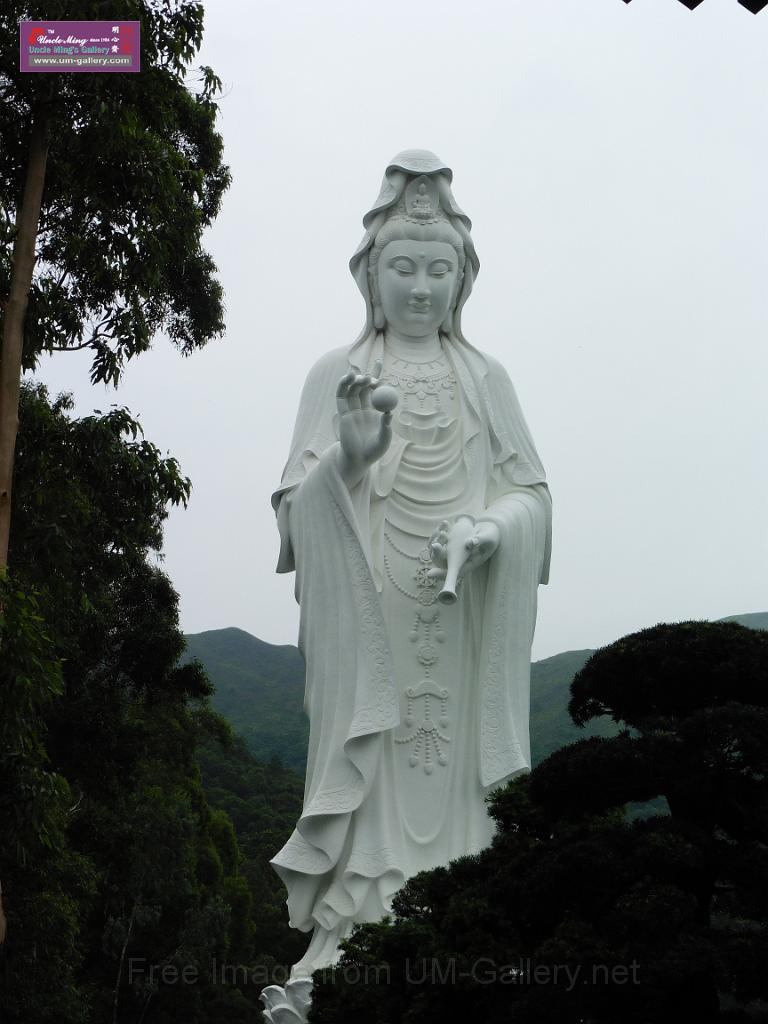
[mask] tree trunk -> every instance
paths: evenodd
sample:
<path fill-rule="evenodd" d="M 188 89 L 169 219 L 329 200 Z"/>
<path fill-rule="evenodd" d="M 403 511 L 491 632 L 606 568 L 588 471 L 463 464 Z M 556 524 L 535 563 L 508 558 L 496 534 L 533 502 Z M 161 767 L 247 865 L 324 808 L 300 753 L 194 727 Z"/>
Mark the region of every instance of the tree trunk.
<path fill-rule="evenodd" d="M 135 920 L 136 912 L 140 897 L 134 903 L 130 917 L 127 932 L 122 946 L 113 1000 L 113 1024 L 117 1024 L 120 992 L 120 987 L 127 948 L 130 941 Z"/>
<path fill-rule="evenodd" d="M 20 211 L 17 216 L 17 235 L 14 247 L 9 296 L 5 305 L 2 344 L 0 352 L 0 576 L 7 570 L 11 512 L 11 497 L 14 457 L 18 427 L 18 417 L 24 326 L 35 261 L 35 252 L 48 152 L 48 129 L 46 117 L 36 116 L 32 126 L 27 174 Z"/>

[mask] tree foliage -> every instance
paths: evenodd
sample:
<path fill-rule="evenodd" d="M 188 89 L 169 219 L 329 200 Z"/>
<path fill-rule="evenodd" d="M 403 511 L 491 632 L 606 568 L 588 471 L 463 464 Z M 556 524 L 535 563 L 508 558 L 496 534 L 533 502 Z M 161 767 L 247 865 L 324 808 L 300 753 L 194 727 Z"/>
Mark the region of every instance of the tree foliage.
<path fill-rule="evenodd" d="M 476 1018 L 486 1022 L 644 1024 L 652 1022 L 765 1020 L 768 985 L 763 968 L 768 948 L 768 786 L 766 782 L 768 635 L 735 625 L 698 623 L 659 626 L 622 639 L 592 657 L 573 682 L 571 710 L 577 720 L 609 713 L 623 728 L 618 737 L 592 738 L 567 746 L 495 795 L 490 807 L 499 829 L 490 849 L 411 879 L 395 899 L 393 922 L 357 929 L 335 971 L 319 975 L 311 1021 L 317 1024 L 359 1021 L 433 1024 Z M 629 821 L 624 806 L 665 795 L 672 813 Z"/>
<path fill-rule="evenodd" d="M 647 732 L 664 729 L 667 721 L 679 721 L 703 708 L 721 707 L 731 701 L 746 705 L 768 706 L 768 632 L 748 629 L 733 622 L 704 623 L 694 621 L 674 624 L 663 624 L 631 634 L 594 654 L 573 679 L 569 712 L 579 726 L 600 715 L 610 715 L 614 720 Z"/>
<path fill-rule="evenodd" d="M 72 1024 L 93 1020 L 122 1022 L 251 1022 L 257 1013 L 258 984 L 224 982 L 214 966 L 225 962 L 253 966 L 268 945 L 292 953 L 275 883 L 269 883 L 267 922 L 260 905 L 266 875 L 259 835 L 272 827 L 276 849 L 284 840 L 301 795 L 296 778 L 274 769 L 285 810 L 263 797 L 251 808 L 248 787 L 239 779 L 250 824 L 242 850 L 226 808 L 237 773 L 221 779 L 210 802 L 203 786 L 197 757 L 205 745 L 209 763 L 221 762 L 220 744 L 233 745 L 228 725 L 209 707 L 211 687 L 198 662 L 179 664 L 185 641 L 178 624 L 178 598 L 166 575 L 154 564 L 169 506 L 186 502 L 190 487 L 174 460 L 160 455 L 125 409 L 73 420 L 68 399 L 50 401 L 44 388 L 30 385 L 22 390 L 22 423 L 15 493 L 14 571 L 3 592 L 2 741 L 0 764 L 5 776 L 0 806 L 0 854 L 9 935 L 2 949 L 0 1011 L 3 1021 Z M 270 771 L 252 764 L 248 770 L 268 789 Z"/>
<path fill-rule="evenodd" d="M 223 331 L 223 296 L 212 259 L 202 246 L 202 234 L 215 218 L 230 178 L 223 160 L 223 143 L 215 127 L 219 81 L 210 68 L 202 68 L 192 77 L 188 71 L 202 43 L 203 4 L 189 0 L 126 0 L 106 10 L 101 0 L 54 0 L 46 6 L 45 17 L 56 20 L 121 19 L 141 22 L 141 72 L 137 74 L 21 74 L 18 65 L 18 21 L 40 17 L 39 7 L 14 0 L 0 10 L 0 300 L 9 291 L 16 217 L 26 177 L 32 124 L 43 122 L 49 147 L 36 249 L 37 263 L 29 297 L 24 338 L 24 368 L 33 368 L 41 352 L 85 347 L 92 353 L 92 379 L 117 383 L 126 360 L 145 350 L 160 330 L 186 355 Z"/>

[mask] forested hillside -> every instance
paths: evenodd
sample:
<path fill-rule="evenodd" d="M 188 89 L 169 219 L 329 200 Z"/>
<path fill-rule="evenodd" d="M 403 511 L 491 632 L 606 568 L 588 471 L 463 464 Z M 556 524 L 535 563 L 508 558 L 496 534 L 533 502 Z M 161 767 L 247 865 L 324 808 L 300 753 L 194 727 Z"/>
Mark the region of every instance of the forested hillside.
<path fill-rule="evenodd" d="M 243 859 L 239 870 L 247 880 L 252 899 L 252 948 L 255 962 L 265 965 L 274 963 L 284 965 L 296 962 L 305 949 L 306 936 L 288 928 L 284 889 L 268 861 L 284 843 L 294 827 L 301 810 L 303 794 L 303 779 L 274 759 L 268 764 L 258 762 L 248 750 L 243 739 L 235 735 L 225 744 L 208 737 L 198 749 L 197 756 L 203 789 L 210 805 L 226 814 L 232 822 Z"/>
<path fill-rule="evenodd" d="M 13 583 L 0 579 L 0 864 L 8 934 L 0 950 L 0 1019 L 9 1024 L 162 1021 L 250 1023 L 257 1012 L 257 988 L 242 981 L 226 984 L 214 969 L 214 963 L 260 964 L 268 956 L 290 962 L 297 939 L 288 933 L 277 882 L 265 863 L 288 836 L 301 800 L 301 779 L 278 765 L 257 765 L 209 703 L 212 688 L 199 662 L 178 663 L 185 644 L 178 622 L 178 598 L 168 578 L 152 564 L 169 504 L 184 504 L 190 487 L 173 460 L 163 458 L 124 409 L 74 420 L 66 398 L 52 403 L 43 387 L 26 386 L 21 397 L 22 420 L 14 488 Z M 182 971 L 195 983 L 178 983 Z"/>
<path fill-rule="evenodd" d="M 304 662 L 296 647 L 271 645 L 238 628 L 226 628 L 186 636 L 187 648 L 185 657 L 198 659 L 215 682 L 214 706 L 245 739 L 249 749 L 262 761 L 277 755 L 286 765 L 304 773 L 308 736 L 308 725 L 302 709 L 304 692 Z"/>
<path fill-rule="evenodd" d="M 303 711 L 304 663 L 296 647 L 270 645 L 240 629 L 228 628 L 187 635 L 187 656 L 199 659 L 214 683 L 213 705 L 245 739 L 249 749 L 258 759 L 267 760 L 275 756 L 302 775 L 305 769 L 309 725 Z M 568 743 L 593 736 L 614 736 L 618 728 L 607 716 L 593 719 L 580 729 L 572 722 L 567 710 L 572 679 L 595 651 L 585 649 L 561 653 L 533 664 L 531 678 L 531 740 L 534 765 Z M 726 619 L 754 629 L 768 629 L 768 612 L 732 616 Z"/>

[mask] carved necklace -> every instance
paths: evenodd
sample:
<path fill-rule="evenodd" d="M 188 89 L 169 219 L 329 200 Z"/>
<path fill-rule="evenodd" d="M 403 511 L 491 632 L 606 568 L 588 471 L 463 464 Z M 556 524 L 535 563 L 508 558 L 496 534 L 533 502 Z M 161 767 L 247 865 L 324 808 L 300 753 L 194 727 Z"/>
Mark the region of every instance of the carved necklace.
<path fill-rule="evenodd" d="M 396 388 L 401 394 L 404 407 L 424 410 L 428 401 L 433 411 L 442 411 L 441 397 L 446 393 L 452 402 L 456 393 L 456 378 L 444 355 L 435 359 L 421 362 L 394 357 L 383 379 L 387 383 Z"/>
<path fill-rule="evenodd" d="M 394 576 L 388 556 L 384 555 L 384 565 L 387 576 L 392 584 L 401 594 L 426 606 L 435 603 L 436 597 L 434 591 L 435 581 L 428 577 L 428 570 L 426 566 L 419 567 L 414 575 L 420 589 L 418 594 L 412 593 L 398 583 Z"/>

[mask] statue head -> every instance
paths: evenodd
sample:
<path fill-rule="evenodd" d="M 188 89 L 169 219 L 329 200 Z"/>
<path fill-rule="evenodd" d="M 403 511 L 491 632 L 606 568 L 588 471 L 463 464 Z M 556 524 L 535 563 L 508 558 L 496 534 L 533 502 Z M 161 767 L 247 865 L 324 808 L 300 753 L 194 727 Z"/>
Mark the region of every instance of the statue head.
<path fill-rule="evenodd" d="M 440 206 L 438 187 L 435 180 L 423 174 L 409 179 L 399 201 L 388 210 L 386 220 L 376 233 L 368 253 L 368 285 L 373 307 L 373 322 L 376 329 L 383 329 L 386 323 L 407 336 L 425 336 L 440 328 L 448 333 L 452 326 L 452 312 L 455 307 L 463 277 L 466 258 L 463 240 Z"/>
<path fill-rule="evenodd" d="M 451 190 L 452 172 L 434 154 L 421 150 L 411 150 L 398 154 L 387 168 L 379 197 L 364 219 L 366 234 L 349 265 L 366 302 L 366 324 L 357 342 L 383 329 L 387 322 L 401 333 L 415 337 L 423 336 L 438 329 L 463 341 L 460 326 L 460 312 L 471 290 L 479 265 L 470 234 L 471 223 L 455 202 Z"/>

